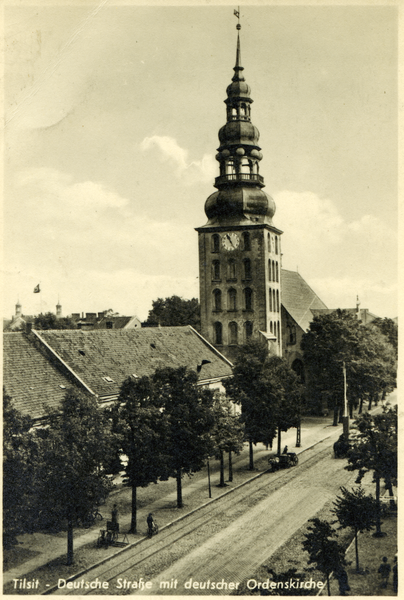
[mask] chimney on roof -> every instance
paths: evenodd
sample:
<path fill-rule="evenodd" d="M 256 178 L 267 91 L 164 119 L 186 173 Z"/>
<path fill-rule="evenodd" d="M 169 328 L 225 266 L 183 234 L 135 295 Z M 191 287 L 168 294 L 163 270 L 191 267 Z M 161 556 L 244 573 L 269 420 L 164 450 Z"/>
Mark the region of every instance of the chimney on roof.
<path fill-rule="evenodd" d="M 15 318 L 21 317 L 22 313 L 22 307 L 18 300 L 15 306 Z"/>
<path fill-rule="evenodd" d="M 361 319 L 360 308 L 360 304 L 359 297 L 357 294 L 356 307 L 356 317 L 359 321 Z"/>
<path fill-rule="evenodd" d="M 32 330 L 32 324 L 33 326 L 32 322 L 26 322 L 25 325 L 25 332 L 26 334 L 30 334 Z"/>

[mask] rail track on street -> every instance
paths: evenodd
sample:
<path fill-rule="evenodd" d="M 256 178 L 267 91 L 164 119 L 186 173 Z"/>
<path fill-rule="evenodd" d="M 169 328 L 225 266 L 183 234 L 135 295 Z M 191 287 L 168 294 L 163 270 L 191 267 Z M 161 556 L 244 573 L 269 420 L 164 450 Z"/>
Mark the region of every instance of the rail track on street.
<path fill-rule="evenodd" d="M 77 595 L 104 594 L 153 593 L 143 586 L 163 570 L 170 569 L 171 565 L 182 559 L 223 530 L 242 517 L 276 492 L 288 484 L 292 484 L 294 480 L 310 479 L 309 471 L 313 470 L 320 461 L 330 459 L 335 435 L 331 434 L 329 437 L 299 454 L 299 465 L 282 471 L 263 473 L 203 505 L 191 513 L 162 528 L 157 536 L 150 539 L 146 538 L 124 549 L 120 553 L 102 561 L 68 579 L 57 582 L 55 586 L 43 593 L 50 594 Z M 91 582 L 102 582 L 104 587 L 89 587 Z M 343 463 L 339 461 L 333 465 L 343 471 Z M 174 589 L 170 593 L 180 593 Z"/>

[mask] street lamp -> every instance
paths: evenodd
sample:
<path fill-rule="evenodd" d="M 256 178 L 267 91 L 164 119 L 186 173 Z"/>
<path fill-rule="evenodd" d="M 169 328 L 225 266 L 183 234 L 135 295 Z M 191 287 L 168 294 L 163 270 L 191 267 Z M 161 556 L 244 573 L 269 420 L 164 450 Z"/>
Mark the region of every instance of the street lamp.
<path fill-rule="evenodd" d="M 346 369 L 345 362 L 343 362 L 343 366 L 344 388 L 344 407 L 342 420 L 343 424 L 343 433 L 345 441 L 349 441 L 349 418 L 347 400 L 347 392 Z"/>

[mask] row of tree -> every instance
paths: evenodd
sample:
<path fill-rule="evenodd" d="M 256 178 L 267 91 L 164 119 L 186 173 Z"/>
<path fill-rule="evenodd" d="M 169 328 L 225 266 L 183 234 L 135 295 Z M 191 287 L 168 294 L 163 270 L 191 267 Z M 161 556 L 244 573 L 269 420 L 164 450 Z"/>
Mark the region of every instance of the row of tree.
<path fill-rule="evenodd" d="M 306 373 L 306 392 L 311 409 L 318 413 L 324 406 L 333 411 L 335 426 L 343 408 L 344 396 L 344 385 L 343 368 L 345 364 L 348 404 L 351 418 L 354 409 L 358 409 L 361 414 L 364 401 L 368 400 L 368 410 L 379 398 L 383 398 L 395 388 L 397 365 L 397 325 L 390 319 L 377 319 L 367 326 L 363 326 L 353 313 L 342 310 L 337 310 L 329 314 L 316 316 L 311 323 L 308 331 L 303 335 L 301 345 Z"/>
<path fill-rule="evenodd" d="M 34 429 L 29 419 L 21 416 L 12 406 L 11 399 L 5 396 L 4 409 L 4 540 L 6 545 L 13 544 L 17 533 L 66 523 L 68 535 L 68 563 L 73 559 L 73 529 L 76 524 L 83 523 L 106 498 L 111 488 L 109 473 L 124 472 L 125 483 L 132 488 L 132 516 L 130 532 L 135 533 L 137 529 L 137 489 L 175 476 L 177 483 L 177 507 L 182 508 L 182 478 L 200 470 L 212 455 L 220 460 L 220 485 L 224 485 L 224 453 L 229 453 L 229 470 L 231 479 L 231 455 L 241 451 L 245 438 L 249 441 L 251 449 L 250 467 L 253 468 L 252 446 L 258 442 L 271 444 L 277 433 L 294 425 L 300 408 L 301 387 L 295 374 L 281 358 L 269 357 L 264 345 L 253 343 L 244 349 L 235 367 L 234 376 L 225 383 L 228 395 L 241 405 L 241 415 L 225 395 L 198 385 L 198 374 L 183 367 L 158 369 L 153 375 L 140 378 L 130 377 L 123 383 L 119 397 L 115 404 L 103 410 L 98 407 L 95 399 L 69 390 L 59 412 L 49 414 L 47 427 Z"/>

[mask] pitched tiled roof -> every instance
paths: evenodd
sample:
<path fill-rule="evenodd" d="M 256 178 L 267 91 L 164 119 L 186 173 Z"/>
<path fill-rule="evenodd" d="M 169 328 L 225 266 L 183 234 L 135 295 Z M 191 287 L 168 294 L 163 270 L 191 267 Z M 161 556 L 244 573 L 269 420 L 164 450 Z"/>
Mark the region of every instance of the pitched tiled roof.
<path fill-rule="evenodd" d="M 81 331 L 83 330 L 57 330 L 37 331 L 32 333 L 46 342 L 52 349 L 85 383 L 97 395 L 106 397 L 118 394 L 122 383 L 129 375 L 151 375 L 157 368 L 186 366 L 194 370 L 205 359 L 211 362 L 203 366 L 199 376 L 199 381 L 212 380 L 230 376 L 232 372 L 230 363 L 202 338 L 191 326 L 154 328 Z M 111 378 L 111 382 L 105 381 L 104 377 Z"/>
<path fill-rule="evenodd" d="M 315 293 L 301 276 L 298 272 L 281 269 L 281 274 L 282 304 L 299 326 L 305 331 L 308 329 L 313 317 L 312 313 L 312 309 L 326 309 L 326 306 Z"/>
<path fill-rule="evenodd" d="M 52 408 L 58 407 L 68 388 L 72 387 L 71 383 L 35 346 L 23 332 L 3 333 L 3 383 L 6 391 L 13 400 L 16 408 L 22 413 L 36 419 L 44 417 L 46 405 Z"/>

